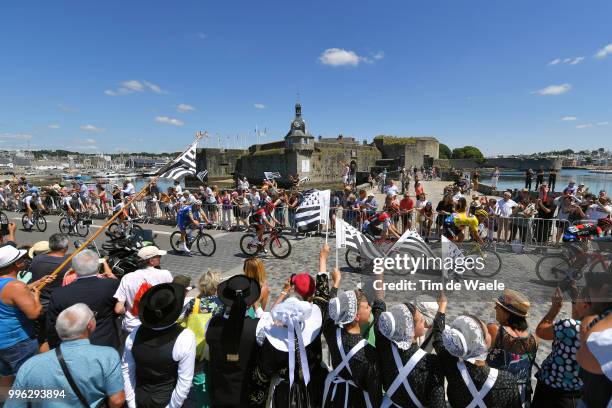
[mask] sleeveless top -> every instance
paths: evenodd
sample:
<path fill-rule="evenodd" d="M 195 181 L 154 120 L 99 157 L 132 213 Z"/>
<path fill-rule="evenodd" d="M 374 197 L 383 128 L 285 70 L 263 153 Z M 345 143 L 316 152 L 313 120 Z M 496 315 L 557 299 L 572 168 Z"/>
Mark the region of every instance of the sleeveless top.
<path fill-rule="evenodd" d="M 169 403 L 178 379 L 178 362 L 174 361 L 172 356 L 174 345 L 183 328 L 175 324 L 168 328 L 161 330 L 154 330 L 143 327 L 139 328 L 134 341 L 132 352 L 136 365 L 136 385 L 135 390 L 137 407 L 164 407 Z"/>
<path fill-rule="evenodd" d="M 0 299 L 0 333 L 3 333 L 0 337 L 0 350 L 8 348 L 20 342 L 33 337 L 34 331 L 32 324 L 30 321 L 19 308 L 5 304 Z M 2 292 L 7 283 L 17 279 L 9 278 L 0 278 L 0 293 Z"/>
<path fill-rule="evenodd" d="M 593 374 L 581 368 L 580 371 L 580 376 L 583 382 L 583 390 L 581 399 L 587 407 L 593 407 L 606 406 L 612 399 L 612 381 L 603 374 Z M 603 313 L 599 315 L 588 325 L 587 330 L 589 330 L 597 323 L 603 319 L 609 314 L 612 313 L 612 308 L 608 308 Z"/>
<path fill-rule="evenodd" d="M 535 360 L 538 347 L 534 336 L 531 334 L 525 337 L 514 337 L 507 333 L 503 326 L 499 326 L 497 336 L 486 360 L 489 367 L 508 371 L 516 377 L 520 395 L 523 407 L 529 407 L 530 405 L 532 391 L 531 384 L 531 371 Z"/>

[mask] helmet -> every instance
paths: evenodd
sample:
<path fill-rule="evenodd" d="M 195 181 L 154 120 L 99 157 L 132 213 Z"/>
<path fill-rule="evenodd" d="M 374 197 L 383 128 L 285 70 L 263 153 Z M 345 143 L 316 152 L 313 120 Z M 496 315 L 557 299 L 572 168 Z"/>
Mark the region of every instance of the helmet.
<path fill-rule="evenodd" d="M 77 193 L 73 193 L 72 196 L 73 199 L 77 199 L 79 198 L 79 194 Z"/>
<path fill-rule="evenodd" d="M 37 194 L 39 191 L 37 187 L 31 187 L 28 191 L 30 192 L 28 193 Z"/>
<path fill-rule="evenodd" d="M 202 201 L 200 200 L 195 200 L 193 203 L 193 205 L 202 205 Z"/>
<path fill-rule="evenodd" d="M 478 216 L 476 217 L 481 216 L 485 218 L 488 218 L 489 215 L 487 211 L 483 209 L 479 209 L 477 211 L 476 209 L 475 215 Z"/>

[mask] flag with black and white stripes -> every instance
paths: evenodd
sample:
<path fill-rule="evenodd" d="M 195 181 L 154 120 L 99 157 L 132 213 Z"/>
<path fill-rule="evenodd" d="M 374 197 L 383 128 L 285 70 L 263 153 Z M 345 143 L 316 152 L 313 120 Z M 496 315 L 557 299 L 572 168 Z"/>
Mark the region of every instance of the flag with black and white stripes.
<path fill-rule="evenodd" d="M 317 228 L 319 224 L 325 225 L 328 221 L 330 201 L 330 190 L 313 190 L 304 196 L 302 201 L 296 210 L 295 219 L 297 228 L 299 232 L 304 232 L 313 230 Z"/>
<path fill-rule="evenodd" d="M 338 249 L 349 247 L 359 251 L 361 256 L 370 261 L 375 258 L 379 258 L 385 255 L 374 245 L 370 239 L 346 222 L 338 217 L 336 217 L 336 246 Z"/>
<path fill-rule="evenodd" d="M 205 177 L 207 176 L 208 172 L 207 170 L 204 170 L 197 173 L 196 176 L 201 182 L 204 182 Z"/>
<path fill-rule="evenodd" d="M 196 156 L 196 149 L 199 139 L 196 139 L 189 148 L 178 157 L 167 167 L 162 168 L 163 173 L 156 175 L 161 178 L 167 178 L 177 180 L 187 175 L 196 175 L 196 166 L 195 162 Z"/>
<path fill-rule="evenodd" d="M 279 179 L 282 177 L 280 173 L 278 172 L 264 172 L 265 179 L 268 180 Z"/>
<path fill-rule="evenodd" d="M 387 252 L 387 255 L 396 252 L 400 254 L 408 254 L 414 257 L 424 255 L 427 257 L 433 257 L 435 256 L 427 243 L 423 239 L 418 232 L 411 230 L 407 230 L 394 244 Z"/>

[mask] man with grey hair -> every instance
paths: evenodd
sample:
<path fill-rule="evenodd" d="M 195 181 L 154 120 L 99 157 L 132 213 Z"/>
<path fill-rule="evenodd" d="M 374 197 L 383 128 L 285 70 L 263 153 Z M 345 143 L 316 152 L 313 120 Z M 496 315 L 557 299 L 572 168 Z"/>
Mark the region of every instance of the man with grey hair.
<path fill-rule="evenodd" d="M 111 348 L 90 344 L 89 338 L 96 329 L 96 316 L 85 303 L 77 303 L 62 311 L 57 318 L 56 328 L 62 343 L 54 350 L 34 356 L 24 363 L 19 370 L 12 390 L 57 390 L 62 393 L 61 406 L 80 406 L 84 405 L 68 381 L 64 372 L 67 369 L 87 406 L 96 406 L 105 398 L 109 407 L 116 408 L 122 407 L 125 401 L 124 387 L 120 360 L 117 351 Z M 15 407 L 26 406 L 25 400 L 14 400 L 8 399 L 4 407 Z M 60 356 L 65 363 L 65 369 L 60 364 Z"/>
<path fill-rule="evenodd" d="M 76 281 L 66 286 L 59 288 L 53 292 L 47 310 L 47 323 L 48 341 L 51 348 L 56 346 L 61 342 L 57 331 L 56 319 L 62 311 L 77 303 L 84 303 L 97 313 L 97 329 L 90 338 L 91 344 L 112 347 L 118 349 L 120 343 L 117 322 L 118 315 L 114 311 L 116 301 L 114 295 L 119 285 L 119 281 L 108 277 L 113 275 L 97 275 L 100 268 L 100 260 L 97 254 L 93 251 L 86 249 L 77 254 L 72 260 L 72 266 L 76 273 L 77 277 Z"/>
<path fill-rule="evenodd" d="M 57 232 L 49 237 L 49 243 L 50 253 L 36 255 L 31 262 L 30 271 L 32 274 L 32 281 L 35 281 L 45 276 L 49 275 L 67 259 L 67 252 L 69 248 L 69 243 L 68 236 Z M 37 321 L 36 325 L 38 341 L 41 346 L 41 351 L 48 350 L 47 346 L 43 344 L 47 341 L 46 322 L 46 310 L 48 306 L 51 295 L 56 289 L 60 288 L 65 274 L 69 269 L 71 265 L 66 265 L 60 272 L 53 281 L 49 283 L 41 290 L 40 301 L 43 307 L 43 311 Z"/>

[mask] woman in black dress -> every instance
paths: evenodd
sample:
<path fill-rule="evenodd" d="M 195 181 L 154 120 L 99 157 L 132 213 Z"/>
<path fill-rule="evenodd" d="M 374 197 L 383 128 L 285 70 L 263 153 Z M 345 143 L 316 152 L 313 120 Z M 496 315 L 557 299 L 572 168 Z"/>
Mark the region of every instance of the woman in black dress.
<path fill-rule="evenodd" d="M 425 406 L 435 408 L 445 408 L 444 376 L 437 356 L 425 352 L 414 342 L 414 338 L 422 336 L 425 332 L 424 319 L 418 310 L 411 304 L 398 304 L 390 307 L 378 317 L 378 321 L 375 325 L 376 347 L 383 385 L 386 392 L 381 408 L 396 407 L 408 408 Z"/>
<path fill-rule="evenodd" d="M 446 298 L 442 293 L 438 299 L 439 309 L 434 320 L 433 336 L 435 349 L 445 376 L 448 382 L 447 391 L 448 401 L 453 408 L 460 408 L 479 405 L 471 405 L 474 399 L 481 400 L 487 407 L 504 408 L 521 408 L 521 403 L 515 377 L 508 372 L 489 368 L 485 363 L 487 351 L 491 343 L 491 338 L 484 323 L 475 316 L 463 315 L 456 318 L 450 327 L 445 325 Z"/>

